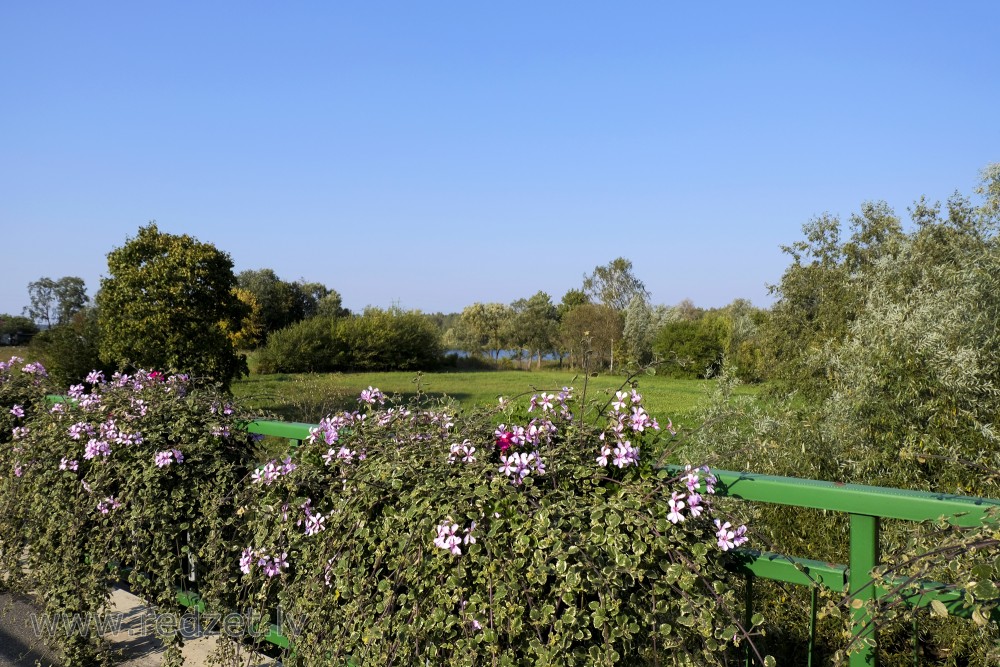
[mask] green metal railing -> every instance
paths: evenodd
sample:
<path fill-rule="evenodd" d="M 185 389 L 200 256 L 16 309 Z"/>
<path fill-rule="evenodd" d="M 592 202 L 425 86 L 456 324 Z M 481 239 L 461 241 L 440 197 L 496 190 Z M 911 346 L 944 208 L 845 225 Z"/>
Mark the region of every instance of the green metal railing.
<path fill-rule="evenodd" d="M 879 531 L 882 518 L 919 522 L 945 518 L 954 526 L 975 528 L 987 520 L 990 512 L 1000 508 L 1000 500 L 954 495 L 717 470 L 712 470 L 718 481 L 716 495 L 751 501 L 845 513 L 849 515 L 848 565 L 827 563 L 773 553 L 741 550 L 742 568 L 748 576 L 747 618 L 752 604 L 752 585 L 754 576 L 812 588 L 808 654 L 809 666 L 813 661 L 817 607 L 817 587 L 822 586 L 843 593 L 852 601 L 859 600 L 861 605 L 851 605 L 852 636 L 862 642 L 860 648 L 849 655 L 850 667 L 877 666 L 877 639 L 874 622 L 865 603 L 890 593 L 873 583 L 872 571 L 879 563 Z M 929 606 L 935 601 L 941 602 L 951 615 L 967 617 L 972 613 L 964 604 L 965 592 L 959 588 L 929 581 L 912 582 L 917 594 L 904 600 L 911 607 Z M 681 474 L 681 467 L 670 467 Z"/>
<path fill-rule="evenodd" d="M 849 516 L 848 545 L 848 565 L 830 563 L 765 551 L 737 550 L 739 568 L 747 576 L 746 597 L 747 628 L 752 614 L 754 577 L 811 588 L 808 664 L 813 665 L 817 608 L 817 590 L 822 587 L 843 593 L 850 602 L 852 635 L 861 647 L 849 656 L 849 667 L 870 667 L 878 664 L 878 636 L 866 603 L 896 593 L 874 583 L 872 573 L 879 563 L 879 530 L 883 519 L 923 522 L 943 518 L 956 527 L 976 527 L 988 520 L 993 511 L 1000 518 L 1000 500 L 950 494 L 914 491 L 722 470 L 712 470 L 717 479 L 716 495 L 742 500 L 843 513 Z M 965 592 L 955 587 L 931 581 L 914 581 L 907 587 L 916 592 L 904 600 L 910 607 L 924 607 L 939 602 L 950 615 L 968 618 L 972 612 L 965 603 Z M 293 452 L 317 425 L 294 422 L 258 420 L 246 424 L 247 432 L 285 439 Z M 182 605 L 203 610 L 204 604 L 195 591 L 179 590 L 176 598 Z M 265 640 L 286 649 L 291 643 L 273 625 Z M 667 467 L 679 475 L 685 471 L 678 466 Z M 64 401 L 62 396 L 49 396 L 49 401 Z"/>
<path fill-rule="evenodd" d="M 813 664 L 818 587 L 823 587 L 842 593 L 851 601 L 861 601 L 861 605 L 850 605 L 852 634 L 862 647 L 849 655 L 849 667 L 871 667 L 878 664 L 875 624 L 865 603 L 889 594 L 883 587 L 874 585 L 872 571 L 880 563 L 879 530 L 882 519 L 922 522 L 946 518 L 953 526 L 976 527 L 989 520 L 991 511 L 1000 512 L 1000 500 L 957 495 L 838 483 L 713 469 L 717 480 L 716 495 L 742 500 L 845 513 L 849 516 L 848 547 L 849 563 L 845 565 L 818 561 L 765 551 L 737 550 L 740 570 L 747 576 L 746 597 L 746 619 L 752 617 L 753 579 L 759 578 L 809 587 L 811 591 L 808 664 Z M 904 601 L 912 607 L 923 607 L 939 601 L 952 616 L 969 617 L 972 611 L 965 605 L 965 591 L 961 588 L 930 581 L 915 581 L 909 587 L 918 592 Z M 286 439 L 293 450 L 308 438 L 315 424 L 260 420 L 245 425 L 249 433 Z M 203 609 L 203 603 L 195 592 L 178 591 L 177 599 L 182 605 Z M 291 642 L 273 625 L 265 640 L 287 649 Z M 679 466 L 668 466 L 670 470 L 679 474 L 685 472 Z"/>
<path fill-rule="evenodd" d="M 915 491 L 719 470 L 712 470 L 718 480 L 716 495 L 743 500 L 844 513 L 849 516 L 848 565 L 829 563 L 769 552 L 739 550 L 740 569 L 747 575 L 746 619 L 752 616 L 753 578 L 760 578 L 809 587 L 811 591 L 808 662 L 812 666 L 814 655 L 818 587 L 825 587 L 863 603 L 856 608 L 851 604 L 851 627 L 854 640 L 866 640 L 849 657 L 849 667 L 869 667 L 877 665 L 877 639 L 874 622 L 865 603 L 890 593 L 873 584 L 872 571 L 879 563 L 879 529 L 883 518 L 917 522 L 932 521 L 944 517 L 954 526 L 975 527 L 986 521 L 991 510 L 1000 509 L 1000 500 L 938 493 Z M 940 601 L 951 615 L 967 617 L 972 613 L 964 604 L 965 590 L 931 581 L 918 581 L 910 586 L 919 593 L 905 600 L 912 607 L 930 606 L 934 601 Z M 307 438 L 313 424 L 266 421 L 255 421 L 246 426 L 251 433 L 288 439 L 294 447 Z M 670 466 L 671 470 L 680 474 L 683 468 Z"/>

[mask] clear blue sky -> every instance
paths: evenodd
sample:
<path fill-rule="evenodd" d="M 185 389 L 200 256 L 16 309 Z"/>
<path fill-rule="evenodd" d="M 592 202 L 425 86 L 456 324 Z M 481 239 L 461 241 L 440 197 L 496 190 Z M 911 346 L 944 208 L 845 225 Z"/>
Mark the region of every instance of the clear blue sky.
<path fill-rule="evenodd" d="M 767 306 L 766 283 L 777 282 L 787 262 L 777 246 L 798 240 L 802 223 L 825 211 L 846 217 L 866 199 L 885 199 L 901 213 L 920 194 L 942 200 L 957 189 L 971 194 L 981 168 L 1000 159 L 1000 2 L 681 3 L 677 2 L 3 2 L 0 11 L 0 312 L 21 313 L 30 280 L 80 275 L 93 296 L 107 271 L 105 255 L 154 218 L 162 231 L 190 234 L 231 254 L 237 270 L 270 267 L 282 278 L 316 280 L 338 290 L 352 310 L 370 304 L 450 312 L 476 301 L 509 302 L 545 289 L 556 301 L 596 266 L 625 255 L 659 304 L 689 298 L 701 306 L 721 306 L 739 296 Z"/>

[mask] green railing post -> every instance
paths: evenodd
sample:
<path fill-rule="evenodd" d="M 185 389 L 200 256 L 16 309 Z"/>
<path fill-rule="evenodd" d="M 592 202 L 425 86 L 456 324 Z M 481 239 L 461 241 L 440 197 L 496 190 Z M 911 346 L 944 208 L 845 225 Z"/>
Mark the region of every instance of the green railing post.
<path fill-rule="evenodd" d="M 754 596 L 753 591 L 754 574 L 748 572 L 745 578 L 746 582 L 744 593 L 744 629 L 747 634 L 752 626 Z M 744 637 L 744 667 L 752 667 L 752 662 L 753 654 L 751 648 L 749 637 Z"/>
<path fill-rule="evenodd" d="M 861 642 L 861 647 L 854 647 L 849 658 L 850 667 L 877 667 L 877 634 L 866 603 L 876 598 L 876 588 L 872 580 L 872 571 L 879 561 L 879 517 L 851 513 L 850 518 L 850 539 L 849 552 L 850 562 L 848 588 L 852 603 L 852 637 L 854 641 Z M 862 606 L 854 608 L 859 600 Z"/>

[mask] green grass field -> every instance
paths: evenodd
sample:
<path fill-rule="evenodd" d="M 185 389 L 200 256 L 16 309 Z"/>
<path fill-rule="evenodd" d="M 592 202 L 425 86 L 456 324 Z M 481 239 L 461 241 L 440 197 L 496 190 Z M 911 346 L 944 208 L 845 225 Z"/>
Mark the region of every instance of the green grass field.
<path fill-rule="evenodd" d="M 584 386 L 584 377 L 571 371 L 543 370 L 539 371 L 495 371 L 428 373 L 418 375 L 410 372 L 252 375 L 234 383 L 232 392 L 253 407 L 269 411 L 283 419 L 314 423 L 331 412 L 357 407 L 356 399 L 361 390 L 373 385 L 387 393 L 410 398 L 420 391 L 434 397 L 450 397 L 464 406 L 495 404 L 499 396 L 514 397 L 541 391 L 557 391 L 564 386 L 573 386 L 579 396 Z M 711 381 L 671 379 L 659 376 L 639 376 L 639 388 L 649 412 L 664 421 L 668 417 L 678 426 L 695 427 L 694 411 L 703 402 L 710 387 Z M 624 376 L 598 375 L 587 380 L 588 398 L 610 397 L 625 381 Z"/>
<path fill-rule="evenodd" d="M 389 394 L 399 394 L 405 399 L 413 397 L 419 390 L 433 397 L 450 397 L 463 406 L 494 405 L 500 395 L 511 398 L 522 395 L 525 402 L 536 391 L 557 391 L 564 386 L 573 386 L 579 396 L 584 386 L 584 377 L 577 372 L 544 369 L 537 371 L 512 370 L 426 373 L 418 374 L 411 372 L 301 374 L 252 375 L 233 382 L 232 391 L 252 408 L 272 413 L 278 419 L 314 423 L 330 413 L 356 407 L 358 393 L 369 386 L 374 386 Z M 705 399 L 712 381 L 675 379 L 652 375 L 644 375 L 637 378 L 648 411 L 662 421 L 669 417 L 677 427 L 697 427 L 695 412 Z M 624 376 L 600 374 L 587 380 L 588 398 L 608 398 L 626 381 Z M 0 360 L 5 361 L 13 354 L 30 360 L 27 347 L 2 347 L 0 351 Z M 743 387 L 740 391 L 755 392 L 753 387 Z"/>

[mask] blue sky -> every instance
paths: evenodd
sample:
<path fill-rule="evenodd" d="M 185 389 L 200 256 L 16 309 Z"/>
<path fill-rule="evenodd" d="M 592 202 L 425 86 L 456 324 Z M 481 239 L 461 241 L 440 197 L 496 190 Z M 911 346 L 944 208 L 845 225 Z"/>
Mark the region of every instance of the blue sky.
<path fill-rule="evenodd" d="M 1000 159 L 1000 2 L 679 3 L 667 2 L 241 2 L 7 2 L 0 5 L 0 312 L 21 313 L 29 282 L 41 277 L 81 276 L 92 296 L 107 271 L 105 255 L 154 218 L 162 231 L 190 234 L 231 254 L 237 271 L 269 267 L 287 281 L 302 277 L 337 289 L 352 310 L 374 305 L 451 312 L 477 301 L 509 302 L 544 289 L 557 300 L 596 266 L 624 255 L 658 302 L 721 306 L 739 296 L 767 306 L 767 283 L 776 283 L 787 263 L 778 246 L 798 240 L 802 223 L 825 211 L 847 217 L 866 199 L 885 199 L 901 213 L 919 194 L 943 200 L 956 190 L 971 194 L 981 168 Z"/>

